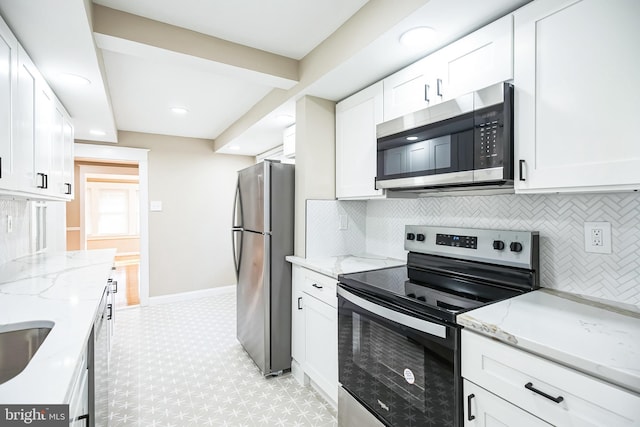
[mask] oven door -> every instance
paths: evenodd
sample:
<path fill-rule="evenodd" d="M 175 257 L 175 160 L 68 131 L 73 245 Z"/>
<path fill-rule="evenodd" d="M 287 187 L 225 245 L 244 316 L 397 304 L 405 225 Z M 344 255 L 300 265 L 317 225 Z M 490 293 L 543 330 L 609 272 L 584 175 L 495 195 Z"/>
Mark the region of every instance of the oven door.
<path fill-rule="evenodd" d="M 402 308 L 395 307 L 340 283 L 338 290 L 338 338 L 339 380 L 343 388 L 385 424 L 393 427 L 412 426 L 459 426 L 462 419 L 460 361 L 460 340 L 458 327 L 414 315 Z"/>

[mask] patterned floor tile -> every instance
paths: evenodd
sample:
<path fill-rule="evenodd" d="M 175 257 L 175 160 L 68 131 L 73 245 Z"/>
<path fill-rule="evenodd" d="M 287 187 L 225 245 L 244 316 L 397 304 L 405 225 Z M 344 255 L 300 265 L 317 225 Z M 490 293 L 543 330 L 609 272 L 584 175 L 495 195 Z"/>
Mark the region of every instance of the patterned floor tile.
<path fill-rule="evenodd" d="M 111 427 L 132 426 L 140 427 L 241 426 L 272 426 L 325 427 L 337 425 L 335 410 L 311 389 L 300 386 L 291 375 L 264 378 L 236 339 L 235 294 L 227 294 L 209 298 L 117 311 L 115 338 L 112 349 L 110 371 L 110 423 Z"/>

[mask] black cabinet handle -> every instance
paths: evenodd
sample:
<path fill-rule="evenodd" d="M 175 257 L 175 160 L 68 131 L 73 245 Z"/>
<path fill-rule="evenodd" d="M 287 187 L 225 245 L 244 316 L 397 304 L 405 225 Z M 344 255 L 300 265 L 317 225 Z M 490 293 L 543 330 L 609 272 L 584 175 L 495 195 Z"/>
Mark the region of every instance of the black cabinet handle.
<path fill-rule="evenodd" d="M 527 389 L 532 391 L 556 403 L 561 403 L 564 399 L 562 396 L 554 397 L 535 388 L 531 382 L 529 382 L 523 386 Z"/>
<path fill-rule="evenodd" d="M 37 186 L 37 188 L 43 189 L 47 189 L 48 187 L 48 182 L 47 175 L 43 173 L 37 173 L 37 176 L 41 178 L 40 185 Z"/>
<path fill-rule="evenodd" d="M 112 304 L 108 304 L 107 306 L 109 313 L 107 317 L 107 320 L 111 320 L 113 316 L 113 309 Z"/>
<path fill-rule="evenodd" d="M 113 293 L 117 293 L 118 291 L 118 282 L 114 280 L 112 283 L 113 287 Z"/>
<path fill-rule="evenodd" d="M 298 297 L 298 301 L 297 304 L 298 310 L 302 310 L 302 297 Z"/>
<path fill-rule="evenodd" d="M 442 90 L 442 79 L 438 79 L 436 80 L 437 86 L 437 96 L 443 97 Z"/>
<path fill-rule="evenodd" d="M 472 399 L 476 396 L 474 394 L 470 394 L 467 398 L 468 416 L 468 421 L 471 421 L 475 419 L 475 416 L 471 414 L 471 403 Z"/>
<path fill-rule="evenodd" d="M 64 184 L 66 189 L 65 192 L 65 194 L 70 195 L 72 194 L 72 185 L 70 183 L 66 183 Z"/>
<path fill-rule="evenodd" d="M 519 161 L 519 180 L 522 181 L 526 181 L 526 180 L 523 175 L 523 167 L 525 163 L 525 160 L 521 159 Z"/>
<path fill-rule="evenodd" d="M 88 426 L 89 424 L 89 414 L 85 414 L 77 417 L 77 419 L 78 421 L 85 420 L 85 426 Z"/>
<path fill-rule="evenodd" d="M 425 84 L 424 87 L 424 100 L 428 103 L 430 102 L 429 95 L 429 90 L 430 88 L 428 84 Z"/>
<path fill-rule="evenodd" d="M 312 285 L 312 286 L 318 289 L 322 289 L 324 287 L 315 283 L 313 284 Z"/>

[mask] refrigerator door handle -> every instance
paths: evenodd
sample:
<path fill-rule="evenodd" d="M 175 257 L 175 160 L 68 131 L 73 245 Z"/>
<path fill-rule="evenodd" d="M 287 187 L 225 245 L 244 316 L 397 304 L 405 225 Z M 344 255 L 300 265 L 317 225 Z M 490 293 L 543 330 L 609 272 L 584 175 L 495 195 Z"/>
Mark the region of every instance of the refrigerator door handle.
<path fill-rule="evenodd" d="M 243 234 L 240 235 L 239 247 L 236 247 L 236 233 L 242 233 L 244 230 L 234 229 L 232 231 L 232 239 L 233 255 L 235 270 L 236 278 L 238 282 L 239 278 L 239 275 L 241 263 L 242 248 L 243 240 Z"/>
<path fill-rule="evenodd" d="M 240 183 L 239 177 L 237 182 L 235 198 L 233 208 L 232 228 L 242 228 L 244 224 L 243 217 L 242 200 L 241 196 Z"/>

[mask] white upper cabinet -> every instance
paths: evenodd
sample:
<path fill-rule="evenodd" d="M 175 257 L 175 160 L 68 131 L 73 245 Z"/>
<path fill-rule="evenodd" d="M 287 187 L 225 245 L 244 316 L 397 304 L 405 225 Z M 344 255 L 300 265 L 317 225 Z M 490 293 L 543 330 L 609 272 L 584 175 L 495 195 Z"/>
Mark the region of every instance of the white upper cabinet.
<path fill-rule="evenodd" d="M 444 74 L 442 72 L 442 66 L 432 54 L 395 73 L 383 80 L 384 94 L 384 105 L 383 120 L 387 121 L 438 103 L 443 99 Z"/>
<path fill-rule="evenodd" d="M 444 99 L 449 99 L 501 82 L 513 79 L 513 15 L 507 15 L 436 52 L 437 62 L 441 64 L 440 79 L 446 82 L 446 86 L 443 90 Z"/>
<path fill-rule="evenodd" d="M 637 44 L 640 39 L 640 3 L 636 0 L 618 0 L 613 4 L 600 0 L 536 0 L 514 13 L 515 152 L 517 192 L 565 192 L 628 190 L 640 188 L 640 145 L 634 124 L 640 115 L 640 49 Z"/>
<path fill-rule="evenodd" d="M 383 190 L 375 190 L 377 144 L 376 135 L 376 125 L 383 121 L 383 83 L 379 82 L 336 104 L 336 197 L 340 199 L 365 199 L 383 196 Z"/>
<path fill-rule="evenodd" d="M 430 106 L 448 99 L 486 87 L 499 82 L 511 80 L 513 76 L 513 17 L 508 15 L 472 33 L 384 79 L 384 122 Z"/>
<path fill-rule="evenodd" d="M 0 188 L 9 188 L 11 183 L 12 175 L 12 163 L 11 161 L 13 148 L 12 144 L 13 140 L 12 117 L 13 106 L 12 104 L 15 100 L 17 88 L 17 41 L 5 23 L 0 18 Z"/>
<path fill-rule="evenodd" d="M 0 18 L 0 193 L 37 199 L 68 200 L 73 197 L 71 187 L 73 180 L 73 127 L 69 116 L 28 55 L 6 25 Z"/>
<path fill-rule="evenodd" d="M 15 189 L 19 191 L 35 191 L 36 185 L 34 150 L 36 133 L 35 129 L 36 103 L 38 72 L 24 50 L 19 45 L 18 56 L 18 68 L 17 72 L 18 88 L 13 119 L 14 123 L 13 159 Z"/>

